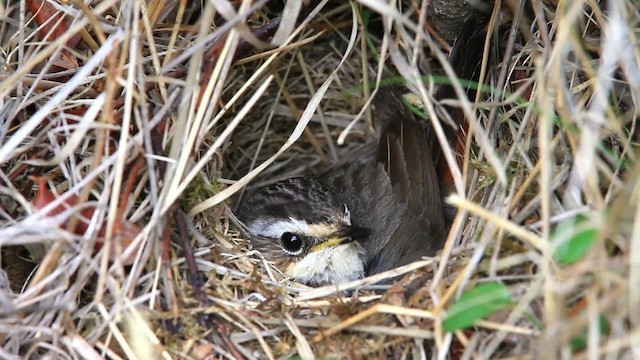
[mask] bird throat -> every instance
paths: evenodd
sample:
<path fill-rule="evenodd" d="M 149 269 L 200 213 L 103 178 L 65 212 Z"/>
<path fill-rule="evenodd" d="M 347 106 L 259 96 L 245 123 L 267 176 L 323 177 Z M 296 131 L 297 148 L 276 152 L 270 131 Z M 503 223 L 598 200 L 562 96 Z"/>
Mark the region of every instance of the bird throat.
<path fill-rule="evenodd" d="M 365 274 L 364 254 L 365 252 L 361 245 L 357 243 L 351 243 L 333 247 L 329 247 L 310 253 L 299 259 L 288 264 L 285 269 L 285 274 L 294 280 L 314 286 L 318 286 L 348 282 L 362 278 Z"/>

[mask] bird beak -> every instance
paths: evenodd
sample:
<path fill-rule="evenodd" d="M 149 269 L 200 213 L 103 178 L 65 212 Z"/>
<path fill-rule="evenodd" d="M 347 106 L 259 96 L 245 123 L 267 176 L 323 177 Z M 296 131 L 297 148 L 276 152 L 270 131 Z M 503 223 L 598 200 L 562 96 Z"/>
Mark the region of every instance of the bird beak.
<path fill-rule="evenodd" d="M 321 243 L 315 245 L 310 248 L 310 252 L 317 251 L 329 247 L 337 246 L 347 244 L 356 241 L 364 240 L 371 234 L 371 230 L 367 228 L 355 226 L 350 226 L 331 237 L 327 240 Z"/>

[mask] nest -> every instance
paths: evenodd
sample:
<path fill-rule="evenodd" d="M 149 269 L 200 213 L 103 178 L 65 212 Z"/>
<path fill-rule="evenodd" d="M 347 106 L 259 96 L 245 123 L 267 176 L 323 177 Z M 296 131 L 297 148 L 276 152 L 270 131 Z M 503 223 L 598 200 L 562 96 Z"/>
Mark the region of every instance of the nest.
<path fill-rule="evenodd" d="M 380 2 L 270 2 L 95 1 L 91 2 L 6 1 L 2 9 L 0 95 L 0 358 L 311 358 L 316 357 L 433 358 L 592 357 L 633 358 L 640 340 L 639 200 L 640 170 L 635 160 L 638 135 L 636 125 L 640 78 L 637 32 L 640 18 L 636 1 L 498 2 L 473 13 L 486 19 L 487 36 L 476 97 L 462 96 L 469 85 L 452 78 L 447 56 L 451 44 L 429 25 L 439 11 L 412 1 L 391 5 Z M 438 124 L 433 108 L 463 108 L 470 127 L 463 150 L 443 149 L 464 159 L 452 172 L 456 190 L 446 201 L 459 209 L 444 247 L 438 256 L 346 284 L 312 288 L 288 280 L 245 241 L 232 212 L 247 190 L 291 176 L 316 174 L 372 136 L 372 114 L 368 104 L 376 88 L 392 81 L 402 88 L 408 101 Z M 433 99 L 440 86 L 453 86 L 460 99 Z M 398 277 L 392 285 L 377 285 L 381 280 Z"/>

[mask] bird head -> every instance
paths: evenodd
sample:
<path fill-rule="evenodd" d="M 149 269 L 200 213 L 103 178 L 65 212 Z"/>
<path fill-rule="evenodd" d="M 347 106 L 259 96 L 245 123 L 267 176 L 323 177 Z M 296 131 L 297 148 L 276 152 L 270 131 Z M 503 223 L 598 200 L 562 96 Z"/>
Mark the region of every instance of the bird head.
<path fill-rule="evenodd" d="M 295 280 L 311 285 L 320 285 L 344 282 L 361 278 L 364 274 L 364 251 L 360 242 L 365 241 L 370 234 L 370 230 L 352 224 L 349 209 L 337 199 L 333 191 L 316 180 L 308 178 L 292 178 L 277 183 L 259 190 L 244 203 L 238 214 L 239 219 L 248 227 L 253 247 L 262 253 L 265 259 L 274 262 L 283 273 Z"/>

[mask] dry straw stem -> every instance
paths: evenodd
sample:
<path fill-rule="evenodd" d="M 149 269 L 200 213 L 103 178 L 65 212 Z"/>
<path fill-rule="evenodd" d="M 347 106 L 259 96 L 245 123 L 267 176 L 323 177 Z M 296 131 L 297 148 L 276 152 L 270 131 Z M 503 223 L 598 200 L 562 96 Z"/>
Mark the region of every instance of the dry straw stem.
<path fill-rule="evenodd" d="M 640 166 L 636 163 L 638 102 L 640 98 L 640 55 L 637 32 L 640 16 L 637 1 L 495 1 L 488 22 L 480 74 L 484 85 L 474 98 L 465 97 L 467 83 L 457 80 L 436 34 L 431 34 L 426 2 L 360 0 L 347 3 L 286 1 L 282 7 L 270 1 L 146 1 L 41 2 L 65 17 L 60 35 L 41 41 L 46 23 L 38 23 L 22 1 L 4 1 L 0 21 L 0 244 L 0 358 L 203 358 L 214 353 L 220 358 L 348 357 L 413 358 L 460 356 L 467 358 L 584 357 L 633 358 L 640 352 Z M 372 112 L 368 106 L 378 87 L 401 75 L 404 91 L 425 114 L 452 171 L 455 193 L 446 199 L 460 209 L 440 256 L 345 284 L 313 288 L 289 281 L 244 240 L 232 214 L 240 192 L 290 176 L 317 173 L 372 138 Z M 445 333 L 443 324 L 458 296 L 485 282 L 500 282 L 509 289 L 513 303 L 468 329 Z M 596 224 L 595 241 L 577 262 L 566 264 L 558 259 L 555 227 L 582 214 Z M 190 215 L 190 241 L 198 269 L 207 279 L 203 286 L 193 286 L 175 223 L 175 207 Z M 452 148 L 445 137 L 444 106 L 461 108 L 470 124 L 462 149 Z M 458 98 L 437 100 L 433 95 L 442 84 L 433 75 L 448 75 Z M 33 176 L 44 176 L 51 199 L 39 203 Z M 273 38 L 258 39 L 257 30 L 283 15 Z M 392 286 L 378 283 L 399 278 Z M 76 58 L 78 67 L 63 59 Z"/>

